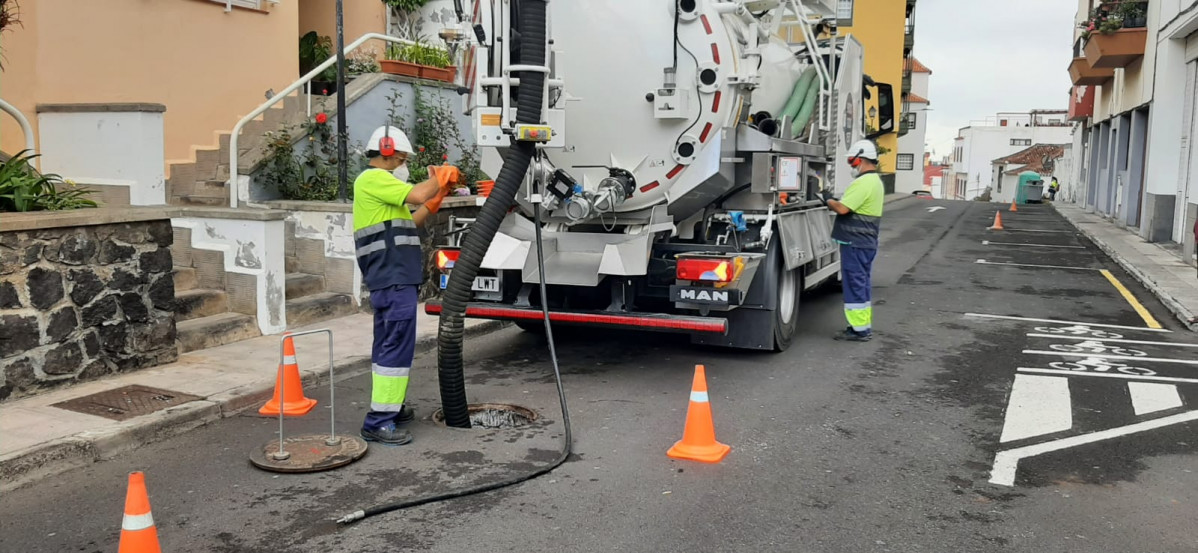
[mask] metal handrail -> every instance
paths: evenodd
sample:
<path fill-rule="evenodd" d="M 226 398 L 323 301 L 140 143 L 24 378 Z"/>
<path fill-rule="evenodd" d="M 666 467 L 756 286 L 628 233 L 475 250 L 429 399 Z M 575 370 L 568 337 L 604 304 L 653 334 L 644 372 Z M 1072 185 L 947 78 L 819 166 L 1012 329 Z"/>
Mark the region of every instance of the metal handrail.
<path fill-rule="evenodd" d="M 273 96 L 239 121 L 231 131 L 229 161 L 229 177 L 230 207 L 238 207 L 238 137 L 245 125 L 274 105 L 308 83 L 322 72 L 336 63 L 336 56 L 332 56 L 327 60 L 321 63 L 277 94 Z M 367 33 L 345 47 L 344 54 L 348 55 L 367 41 L 376 39 L 399 44 L 415 45 L 415 42 L 378 33 Z M 338 90 L 337 94 L 343 94 L 344 90 Z"/>
<path fill-rule="evenodd" d="M 13 106 L 0 98 L 0 109 L 12 116 L 18 123 L 24 136 L 26 148 L 30 154 L 36 154 L 36 144 L 32 127 L 28 120 L 23 113 Z M 40 171 L 40 159 L 34 158 L 37 163 L 37 167 Z"/>

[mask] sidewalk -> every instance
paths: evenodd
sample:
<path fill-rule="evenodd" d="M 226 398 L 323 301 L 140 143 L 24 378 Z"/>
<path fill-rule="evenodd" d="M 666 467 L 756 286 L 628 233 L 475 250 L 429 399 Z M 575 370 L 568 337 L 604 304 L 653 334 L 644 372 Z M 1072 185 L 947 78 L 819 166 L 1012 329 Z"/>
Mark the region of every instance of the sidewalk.
<path fill-rule="evenodd" d="M 1137 235 L 1120 228 L 1098 214 L 1090 213 L 1083 208 L 1067 204 L 1053 204 L 1057 211 L 1094 242 L 1147 288 L 1191 330 L 1198 331 L 1198 273 L 1193 266 L 1185 263 L 1176 255 L 1153 243 L 1147 242 Z"/>
<path fill-rule="evenodd" d="M 272 395 L 278 366 L 280 336 L 267 336 L 181 355 L 175 363 L 107 378 L 0 404 L 0 492 L 49 476 L 114 456 L 152 442 L 162 440 L 252 408 L 256 409 Z M 58 402 L 134 384 L 197 396 L 201 399 L 123 421 L 118 421 L 53 407 Z M 373 324 L 371 314 L 361 313 L 294 330 L 331 328 L 334 336 L 334 369 L 337 381 L 369 372 Z M 296 338 L 297 355 L 305 389 L 328 383 L 327 338 L 323 334 Z M 436 348 L 438 317 L 423 314 L 423 305 L 418 316 L 417 354 Z M 466 338 L 500 329 L 505 325 L 495 321 L 466 320 Z"/>

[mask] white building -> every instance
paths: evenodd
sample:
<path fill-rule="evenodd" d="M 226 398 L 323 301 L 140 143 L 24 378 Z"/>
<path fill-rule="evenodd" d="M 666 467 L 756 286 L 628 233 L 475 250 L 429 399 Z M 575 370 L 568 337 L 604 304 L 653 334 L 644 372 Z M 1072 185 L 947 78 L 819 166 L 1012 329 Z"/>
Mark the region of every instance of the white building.
<path fill-rule="evenodd" d="M 930 103 L 928 99 L 929 82 L 932 71 L 912 56 L 907 60 L 904 76 L 910 79 L 910 91 L 903 95 L 904 105 L 903 109 L 904 117 L 900 124 L 900 133 L 895 171 L 896 175 L 895 192 L 908 194 L 918 190 L 927 190 L 924 181 L 924 166 L 928 111 Z"/>
<path fill-rule="evenodd" d="M 1044 193 L 1048 193 L 1048 186 L 1058 170 L 1062 170 L 1060 162 L 1070 144 L 1037 144 L 1008 156 L 992 161 L 991 200 L 1000 203 L 1010 203 L 1016 199 L 1021 175 L 1026 172 L 1035 172 L 1044 184 Z M 1040 198 L 1028 198 L 1034 200 Z"/>
<path fill-rule="evenodd" d="M 961 129 L 954 144 L 953 165 L 950 172 L 946 173 L 946 197 L 951 199 L 974 200 L 984 195 L 993 183 L 993 161 L 1018 152 L 1037 144 L 1064 144 L 1072 142 L 1072 130 L 1068 123 L 1066 110 L 1037 110 L 1026 113 L 999 113 L 993 118 L 977 122 Z"/>

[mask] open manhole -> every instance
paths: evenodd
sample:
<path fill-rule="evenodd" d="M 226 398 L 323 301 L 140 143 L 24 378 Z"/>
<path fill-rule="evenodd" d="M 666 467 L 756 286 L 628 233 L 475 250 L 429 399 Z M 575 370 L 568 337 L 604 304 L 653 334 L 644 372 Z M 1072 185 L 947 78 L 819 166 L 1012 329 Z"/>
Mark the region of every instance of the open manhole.
<path fill-rule="evenodd" d="M 201 399 L 197 396 L 139 385 L 130 385 L 69 400 L 51 405 L 59 408 L 120 421 Z"/>
<path fill-rule="evenodd" d="M 488 429 L 513 428 L 523 427 L 537 420 L 538 416 L 536 412 L 524 407 L 508 404 L 485 403 L 467 405 L 472 427 Z M 433 415 L 433 421 L 444 425 L 444 415 L 441 409 L 437 409 Z"/>

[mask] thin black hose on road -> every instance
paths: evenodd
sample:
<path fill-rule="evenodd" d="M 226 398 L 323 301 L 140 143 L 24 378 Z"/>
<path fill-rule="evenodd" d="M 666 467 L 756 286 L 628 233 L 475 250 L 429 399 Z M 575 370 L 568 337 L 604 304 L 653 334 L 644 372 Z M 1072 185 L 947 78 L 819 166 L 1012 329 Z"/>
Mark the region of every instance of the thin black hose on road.
<path fill-rule="evenodd" d="M 439 361 L 443 409 L 448 426 L 450 401 L 460 401 L 460 414 L 455 410 L 455 416 L 463 417 L 465 422 L 457 426 L 470 427 L 465 397 L 461 352 L 465 304 L 470 296 L 470 287 L 487 248 L 515 195 L 535 151 L 531 145 L 517 143 L 506 157 L 494 190 L 471 231 L 464 239 L 462 254 L 450 278 L 443 309 L 439 334 Z M 350 513 L 336 521 L 342 524 L 393 511 L 490 491 L 527 481 L 552 471 L 566 461 L 572 451 L 572 429 L 549 316 L 541 222 L 541 205 L 534 204 L 535 236 L 539 276 L 539 288 L 543 318 L 564 427 L 563 445 L 558 457 L 550 464 L 527 473 L 454 491 L 380 505 Z M 546 8 L 545 0 L 521 0 L 527 10 L 522 10 L 526 41 L 541 45 L 535 49 L 524 49 L 532 45 L 527 42 L 521 46 L 521 63 L 544 63 L 544 48 Z M 524 123 L 538 123 L 542 88 L 525 75 L 527 87 L 523 87 L 519 100 L 519 114 L 534 110 L 533 121 L 517 118 Z M 447 318 L 450 308 L 448 293 L 455 290 L 457 313 Z M 501 199 L 500 182 L 507 184 L 506 200 Z M 479 228 L 485 214 L 492 226 Z M 455 387 L 446 393 L 447 383 Z M 487 211 L 493 205 L 502 207 Z M 448 357 L 445 346 L 450 346 Z M 529 92 L 530 87 L 538 93 Z"/>

